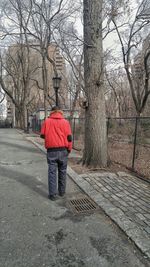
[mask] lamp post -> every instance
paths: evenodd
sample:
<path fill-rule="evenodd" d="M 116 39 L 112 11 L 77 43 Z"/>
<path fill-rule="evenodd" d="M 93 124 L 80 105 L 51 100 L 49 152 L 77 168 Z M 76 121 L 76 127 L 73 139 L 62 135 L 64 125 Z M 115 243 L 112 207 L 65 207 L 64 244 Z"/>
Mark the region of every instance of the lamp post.
<path fill-rule="evenodd" d="M 59 74 L 56 74 L 56 76 L 52 78 L 53 82 L 53 85 L 55 92 L 56 106 L 58 106 L 58 92 L 60 85 L 61 79 L 62 78 L 57 75 Z"/>

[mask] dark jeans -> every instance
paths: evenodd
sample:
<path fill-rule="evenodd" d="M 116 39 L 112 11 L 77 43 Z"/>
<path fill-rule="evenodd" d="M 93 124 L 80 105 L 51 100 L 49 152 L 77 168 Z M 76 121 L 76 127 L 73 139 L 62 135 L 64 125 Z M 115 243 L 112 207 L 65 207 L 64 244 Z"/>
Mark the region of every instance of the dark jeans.
<path fill-rule="evenodd" d="M 49 195 L 52 195 L 57 194 L 57 169 L 58 171 L 58 192 L 61 193 L 65 193 L 66 187 L 66 179 L 67 167 L 68 155 L 67 148 L 66 150 L 58 151 L 47 151 L 48 172 L 48 183 Z"/>

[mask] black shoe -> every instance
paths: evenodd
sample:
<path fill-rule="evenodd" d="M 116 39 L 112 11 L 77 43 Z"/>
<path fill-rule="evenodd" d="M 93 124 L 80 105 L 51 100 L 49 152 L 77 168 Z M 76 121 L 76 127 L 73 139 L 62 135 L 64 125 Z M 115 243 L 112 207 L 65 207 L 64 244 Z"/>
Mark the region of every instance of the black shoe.
<path fill-rule="evenodd" d="M 61 192 L 60 191 L 59 196 L 63 197 L 65 194 L 65 192 Z"/>
<path fill-rule="evenodd" d="M 53 201 L 57 200 L 57 196 L 55 195 L 49 195 L 48 198 Z"/>

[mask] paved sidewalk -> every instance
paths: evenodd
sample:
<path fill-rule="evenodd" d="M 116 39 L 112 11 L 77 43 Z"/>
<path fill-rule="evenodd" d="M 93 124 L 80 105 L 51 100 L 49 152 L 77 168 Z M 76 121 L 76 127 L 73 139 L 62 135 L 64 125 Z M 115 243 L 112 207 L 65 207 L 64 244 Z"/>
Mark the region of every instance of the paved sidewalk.
<path fill-rule="evenodd" d="M 87 173 L 79 175 L 75 172 L 68 166 L 68 175 L 92 198 L 105 212 L 135 243 L 148 258 L 150 258 L 150 186 L 147 182 L 143 181 L 136 177 L 124 172 L 117 172 L 116 174 L 108 172 L 103 172 Z M 45 152 L 45 150 L 41 144 L 34 142 L 33 138 L 27 138 L 38 146 L 41 150 Z"/>

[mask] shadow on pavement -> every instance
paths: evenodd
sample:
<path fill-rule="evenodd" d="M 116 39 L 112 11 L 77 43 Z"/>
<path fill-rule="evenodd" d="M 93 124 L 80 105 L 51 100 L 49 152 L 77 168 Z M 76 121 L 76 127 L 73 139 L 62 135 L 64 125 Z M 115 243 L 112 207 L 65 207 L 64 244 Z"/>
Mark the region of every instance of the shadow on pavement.
<path fill-rule="evenodd" d="M 46 199 L 48 194 L 46 190 L 47 189 L 46 185 L 36 179 L 36 177 L 26 174 L 16 171 L 2 167 L 1 168 L 1 175 L 10 179 L 12 179 L 18 182 L 32 190 L 40 195 Z M 40 187 L 45 187 L 45 190 L 44 190 Z"/>
<path fill-rule="evenodd" d="M 21 145 L 11 143 L 7 142 L 4 142 L 0 143 L 0 145 L 4 145 L 8 147 L 18 148 L 19 149 L 23 151 L 26 151 L 32 153 L 37 153 L 41 154 L 40 150 L 38 148 L 34 148 L 36 147 L 32 145 L 32 147 L 29 147 Z"/>

